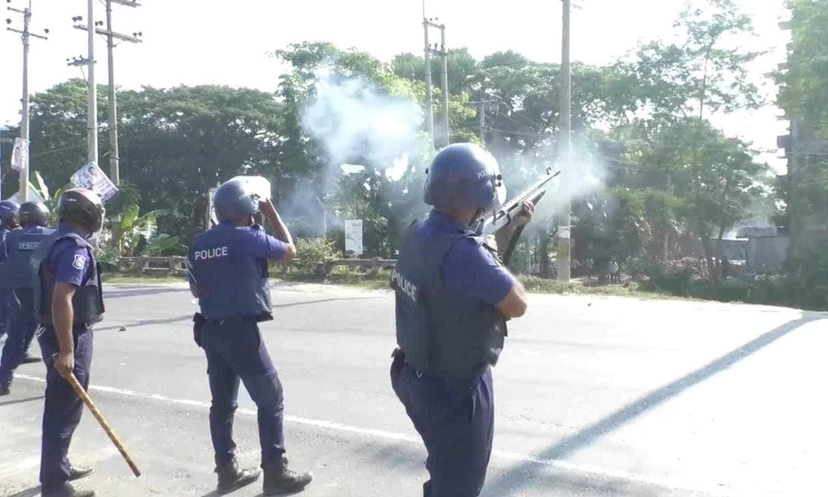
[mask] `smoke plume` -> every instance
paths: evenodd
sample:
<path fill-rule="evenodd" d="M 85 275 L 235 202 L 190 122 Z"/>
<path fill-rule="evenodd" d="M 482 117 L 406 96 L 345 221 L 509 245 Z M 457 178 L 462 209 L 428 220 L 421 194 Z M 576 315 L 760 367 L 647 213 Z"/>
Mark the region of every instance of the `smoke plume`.
<path fill-rule="evenodd" d="M 398 164 L 401 157 L 412 156 L 417 149 L 418 131 L 423 118 L 421 109 L 415 101 L 382 94 L 372 83 L 361 77 L 347 78 L 327 75 L 317 82 L 315 97 L 303 111 L 302 124 L 304 130 L 323 145 L 332 167 L 338 168 L 345 163 L 368 165 L 384 169 Z"/>

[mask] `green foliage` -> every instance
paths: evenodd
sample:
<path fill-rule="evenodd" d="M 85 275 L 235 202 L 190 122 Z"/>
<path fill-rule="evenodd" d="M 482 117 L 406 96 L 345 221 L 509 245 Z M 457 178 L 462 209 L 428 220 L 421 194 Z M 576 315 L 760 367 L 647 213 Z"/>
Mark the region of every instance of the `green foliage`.
<path fill-rule="evenodd" d="M 333 242 L 327 239 L 319 238 L 305 238 L 296 240 L 297 259 L 290 263 L 291 271 L 302 276 L 316 278 L 324 278 L 328 272 L 329 264 L 342 256 L 335 248 Z"/>
<path fill-rule="evenodd" d="M 715 114 L 755 107 L 761 102 L 744 66 L 757 56 L 736 42 L 752 30 L 750 19 L 737 11 L 733 0 L 694 0 L 676 22 L 676 39 L 644 43 L 620 63 L 604 66 L 572 65 L 572 115 L 577 161 L 596 165 L 606 173 L 603 187 L 580 193 L 572 202 L 575 267 L 591 259 L 597 274 L 612 257 L 654 289 L 687 296 L 712 295 L 731 300 L 776 299 L 776 285 L 782 285 L 804 303 L 806 291 L 790 286 L 792 280 L 717 283 L 715 265 L 724 232 L 758 212 L 776 213 L 775 198 L 790 192 L 790 184 L 772 183 L 767 167 L 757 162 L 749 145 L 722 133 L 708 119 Z M 420 145 L 410 152 L 408 169 L 398 178 L 386 175 L 390 163 L 355 157 L 366 169 L 346 175 L 328 158 L 326 148 L 302 129 L 302 114 L 322 76 L 357 78 L 372 84 L 376 93 L 426 105 L 423 57 L 403 53 L 388 64 L 367 53 L 322 42 L 302 42 L 272 53 L 287 66 L 274 93 L 214 86 L 120 91 L 122 192 L 106 206 L 110 216 L 120 215 L 124 225 L 112 243 L 121 254 L 165 254 L 182 252 L 181 244 L 201 229 L 206 190 L 239 173 L 260 174 L 271 180 L 275 200 L 299 242 L 299 260 L 291 266 L 294 275 L 324 276 L 328 263 L 343 252 L 342 219 L 363 219 L 366 257 L 395 257 L 405 227 L 428 211 L 422 200 L 424 172 L 433 153 L 423 125 Z M 555 162 L 558 147 L 561 83 L 558 64 L 538 63 L 512 51 L 496 52 L 477 60 L 464 48 L 448 53 L 451 141 L 483 141 L 499 160 L 509 192 L 519 191 Z M 86 83 L 73 79 L 33 97 L 33 165 L 44 177 L 32 179 L 44 192 L 66 183 L 70 174 L 84 163 Z M 816 123 L 825 120 L 826 72 L 807 65 L 809 57 L 822 58 L 825 22 L 808 19 L 827 19 L 828 0 L 791 0 L 811 38 L 795 36 L 789 68 L 778 76 L 784 87 L 780 102 Z M 529 272 L 539 260 L 543 273 L 549 276 L 557 209 L 541 209 L 518 247 L 512 267 Z M 808 180 L 796 186 L 813 213 L 828 212 L 828 171 L 817 158 L 802 162 Z M 688 255 L 690 242 L 703 247 L 713 281 L 701 281 L 694 272 L 664 272 L 658 263 Z M 441 62 L 432 59 L 435 119 L 442 113 L 440 82 Z M 795 276 L 815 288 L 820 286 L 820 270 L 804 261 Z M 551 288 L 541 280 L 528 280 L 531 288 L 574 292 L 570 287 Z M 486 101 L 485 129 L 479 129 L 480 101 Z M 328 240 L 304 238 L 321 234 L 323 219 L 327 219 Z M 3 132 L 3 154 L 7 153 L 11 128 Z M 15 175 L 6 175 L 6 192 L 16 180 Z M 554 190 L 542 202 L 556 204 Z"/>

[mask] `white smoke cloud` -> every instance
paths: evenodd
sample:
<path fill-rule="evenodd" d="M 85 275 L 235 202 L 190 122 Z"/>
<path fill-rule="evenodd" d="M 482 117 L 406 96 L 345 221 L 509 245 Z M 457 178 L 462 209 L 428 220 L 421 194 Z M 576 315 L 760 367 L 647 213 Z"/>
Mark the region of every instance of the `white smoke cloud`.
<path fill-rule="evenodd" d="M 394 166 L 394 161 L 412 154 L 417 149 L 418 131 L 423 119 L 422 111 L 416 101 L 384 95 L 375 85 L 361 77 L 343 78 L 324 73 L 317 84 L 315 97 L 304 110 L 302 117 L 302 126 L 307 133 L 322 143 L 329 157 L 332 166 L 337 167 L 344 163 L 369 163 L 373 166 L 387 168 Z"/>

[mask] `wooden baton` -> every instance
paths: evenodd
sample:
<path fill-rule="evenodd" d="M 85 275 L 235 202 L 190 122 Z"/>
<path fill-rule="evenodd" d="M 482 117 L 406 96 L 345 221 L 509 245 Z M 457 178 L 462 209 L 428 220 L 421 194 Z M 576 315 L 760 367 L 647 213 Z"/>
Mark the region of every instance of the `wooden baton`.
<path fill-rule="evenodd" d="M 92 400 L 72 372 L 67 379 L 75 392 L 83 401 L 92 413 L 115 446 L 119 451 L 129 466 L 136 477 L 140 477 L 141 473 L 137 466 L 117 435 L 116 435 Z"/>

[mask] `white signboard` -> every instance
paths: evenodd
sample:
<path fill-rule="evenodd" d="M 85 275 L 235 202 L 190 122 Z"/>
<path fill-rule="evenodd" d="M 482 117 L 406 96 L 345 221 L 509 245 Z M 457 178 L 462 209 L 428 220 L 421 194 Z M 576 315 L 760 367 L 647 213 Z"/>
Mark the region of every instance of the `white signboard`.
<path fill-rule="evenodd" d="M 352 252 L 357 255 L 361 255 L 363 252 L 363 220 L 345 220 L 344 231 L 345 229 L 345 252 Z"/>
<path fill-rule="evenodd" d="M 73 174 L 70 179 L 75 186 L 93 191 L 105 202 L 115 196 L 118 190 L 112 182 L 100 168 L 95 163 L 89 163 Z"/>
<path fill-rule="evenodd" d="M 29 141 L 18 137 L 15 140 L 11 158 L 11 168 L 19 172 L 23 172 L 28 170 L 29 154 Z"/>

